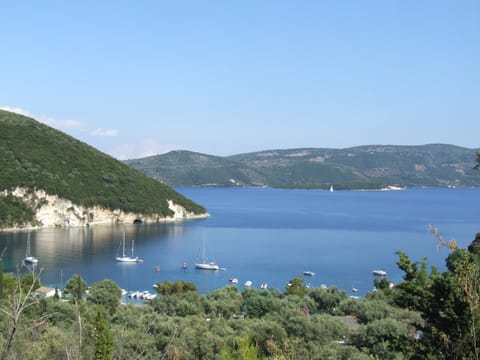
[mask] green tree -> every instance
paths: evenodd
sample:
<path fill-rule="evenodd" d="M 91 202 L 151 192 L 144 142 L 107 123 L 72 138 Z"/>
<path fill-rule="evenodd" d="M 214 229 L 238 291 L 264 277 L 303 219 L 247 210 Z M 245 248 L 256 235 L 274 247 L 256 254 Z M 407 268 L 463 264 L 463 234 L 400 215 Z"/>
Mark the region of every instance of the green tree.
<path fill-rule="evenodd" d="M 87 284 L 81 276 L 77 274 L 74 274 L 67 282 L 64 291 L 65 294 L 69 294 L 72 295 L 74 300 L 78 302 L 79 301 L 83 299 L 83 296 L 87 288 Z"/>
<path fill-rule="evenodd" d="M 426 263 L 425 259 L 420 263 L 412 263 L 405 254 L 400 253 L 399 267 L 405 272 L 404 281 L 396 286 L 395 301 L 399 306 L 420 311 L 425 321 L 423 325 L 416 324 L 422 331 L 422 341 L 417 344 L 417 353 L 425 357 L 432 356 L 459 359 L 479 359 L 480 297 L 480 255 L 477 236 L 467 250 L 458 248 L 455 241 L 444 242 L 439 236 L 441 246 L 447 246 L 451 251 L 446 261 L 447 269 L 442 274 L 433 269 L 431 274 L 426 273 Z"/>
<path fill-rule="evenodd" d="M 347 298 L 346 292 L 342 291 L 335 287 L 329 287 L 327 288 L 317 288 L 309 290 L 308 296 L 312 298 L 316 306 L 316 311 L 320 312 L 333 314 L 338 307 L 341 301 Z"/>
<path fill-rule="evenodd" d="M 352 336 L 352 341 L 357 347 L 362 348 L 371 355 L 378 359 L 408 359 L 411 355 L 409 343 L 413 342 L 412 332 L 406 324 L 394 319 L 389 318 L 374 321 L 361 328 Z"/>
<path fill-rule="evenodd" d="M 114 314 L 120 302 L 121 294 L 121 290 L 117 284 L 113 281 L 109 279 L 105 279 L 92 285 L 90 289 L 88 294 L 87 301 L 103 306 L 107 310 L 110 315 Z"/>
<path fill-rule="evenodd" d="M 437 269 L 432 267 L 432 275 L 429 274 L 427 270 L 427 259 L 424 258 L 419 262 L 412 263 L 407 255 L 401 251 L 396 251 L 399 258 L 397 265 L 404 272 L 403 279 L 405 280 L 396 286 L 396 295 L 395 302 L 400 306 L 409 309 L 421 311 L 425 311 L 431 301 L 431 287 L 433 283 L 433 278 L 439 275 Z"/>
<path fill-rule="evenodd" d="M 3 297 L 3 286 L 4 286 L 3 282 L 4 278 L 3 273 L 4 275 L 3 262 L 3 252 L 1 257 L 0 255 L 0 301 Z"/>
<path fill-rule="evenodd" d="M 308 290 L 305 285 L 304 280 L 302 277 L 294 277 L 296 278 L 290 280 L 285 287 L 285 294 L 290 295 L 296 295 L 300 297 L 304 297 Z"/>
<path fill-rule="evenodd" d="M 278 300 L 272 292 L 268 291 L 261 291 L 254 289 L 250 289 L 246 288 L 242 293 L 242 307 L 247 317 L 252 318 L 260 318 L 264 316 L 269 313 L 278 312 L 279 308 L 279 304 Z"/>
<path fill-rule="evenodd" d="M 258 359 L 258 345 L 254 344 L 250 336 L 244 336 L 235 340 L 235 344 L 233 348 L 227 345 L 223 348 L 221 355 L 223 360 L 254 360 Z"/>
<path fill-rule="evenodd" d="M 284 328 L 280 325 L 278 321 L 260 319 L 256 320 L 252 323 L 251 328 L 254 333 L 252 336 L 252 340 L 257 344 L 260 356 L 266 356 L 275 358 L 284 352 L 284 346 L 288 337 L 288 335 Z"/>
<path fill-rule="evenodd" d="M 206 311 L 207 315 L 212 316 L 217 316 L 227 318 L 237 315 L 241 313 L 241 305 L 242 295 L 238 291 L 237 287 L 233 286 L 227 286 L 211 293 L 206 295 Z"/>
<path fill-rule="evenodd" d="M 166 280 L 163 284 L 159 283 L 156 284 L 156 290 L 159 294 L 166 295 L 177 294 L 175 295 L 181 296 L 189 292 L 198 292 L 197 287 L 192 282 L 182 281 L 176 281 L 172 283 Z"/>
<path fill-rule="evenodd" d="M 93 327 L 94 353 L 94 358 L 97 360 L 112 360 L 113 344 L 113 338 L 110 329 L 109 323 L 106 319 L 104 313 L 104 309 L 98 305 Z"/>

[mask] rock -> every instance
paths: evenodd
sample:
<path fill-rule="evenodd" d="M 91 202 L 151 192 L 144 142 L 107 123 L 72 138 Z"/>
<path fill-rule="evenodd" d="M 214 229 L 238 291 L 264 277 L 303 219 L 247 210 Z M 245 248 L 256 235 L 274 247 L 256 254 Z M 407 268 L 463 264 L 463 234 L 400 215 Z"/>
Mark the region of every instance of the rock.
<path fill-rule="evenodd" d="M 206 217 L 208 214 L 198 215 L 187 211 L 183 206 L 176 204 L 172 201 L 168 199 L 168 207 L 173 212 L 172 216 L 165 217 L 159 214 L 147 214 L 131 213 L 118 209 L 108 209 L 97 206 L 93 207 L 85 207 L 74 203 L 67 199 L 61 198 L 56 195 L 51 195 L 42 190 L 31 191 L 26 188 L 17 187 L 10 193 L 14 196 L 20 199 L 31 208 L 35 210 L 35 217 L 38 227 L 76 227 L 88 226 L 98 224 L 122 224 L 120 223 L 132 224 L 139 220 L 144 223 L 161 222 L 171 222 L 189 219 Z M 31 225 L 23 224 L 29 227 L 35 227 Z M 7 189 L 3 193 L 8 194 Z"/>

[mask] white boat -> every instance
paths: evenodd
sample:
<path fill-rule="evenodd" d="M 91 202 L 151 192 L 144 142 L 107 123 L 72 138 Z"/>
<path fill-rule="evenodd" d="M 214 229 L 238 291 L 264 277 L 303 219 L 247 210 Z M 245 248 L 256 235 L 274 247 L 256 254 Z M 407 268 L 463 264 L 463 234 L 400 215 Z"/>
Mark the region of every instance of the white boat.
<path fill-rule="evenodd" d="M 146 300 L 152 300 L 156 298 L 157 296 L 157 294 L 149 294 L 143 298 Z"/>
<path fill-rule="evenodd" d="M 36 264 L 38 263 L 38 259 L 31 255 L 30 242 L 30 233 L 28 233 L 27 240 L 26 254 L 24 260 L 25 263 Z"/>
<path fill-rule="evenodd" d="M 304 275 L 307 276 L 313 276 L 316 274 L 312 271 L 304 271 Z"/>
<path fill-rule="evenodd" d="M 125 232 L 123 237 L 122 244 L 122 256 L 118 256 L 116 257 L 116 261 L 120 262 L 129 263 L 137 263 L 142 260 L 137 256 L 134 256 L 134 240 L 132 240 L 131 255 L 132 256 L 127 256 L 125 252 Z"/>
<path fill-rule="evenodd" d="M 246 287 L 251 287 L 252 286 L 252 282 L 249 280 L 247 280 L 244 285 Z"/>
<path fill-rule="evenodd" d="M 332 192 L 334 191 L 333 187 L 331 184 L 329 191 Z"/>
<path fill-rule="evenodd" d="M 196 263 L 195 266 L 197 269 L 208 270 L 219 270 L 219 266 L 214 262 L 204 262 L 200 263 Z"/>
<path fill-rule="evenodd" d="M 195 268 L 205 270 L 219 270 L 219 265 L 214 262 L 208 262 L 206 256 L 205 252 L 206 244 L 205 237 L 203 243 L 202 261 L 198 263 L 195 263 Z"/>
<path fill-rule="evenodd" d="M 373 270 L 373 275 L 380 276 L 385 276 L 387 275 L 386 271 L 382 270 Z"/>
<path fill-rule="evenodd" d="M 265 290 L 266 289 L 268 288 L 268 284 L 266 283 L 262 283 L 260 287 L 260 288 Z"/>
<path fill-rule="evenodd" d="M 238 283 L 238 279 L 236 278 L 230 278 L 229 281 L 230 282 L 234 284 L 237 284 Z"/>
<path fill-rule="evenodd" d="M 134 291 L 130 293 L 129 292 L 128 297 L 133 298 L 139 298 L 141 294 L 141 292 L 139 291 Z"/>

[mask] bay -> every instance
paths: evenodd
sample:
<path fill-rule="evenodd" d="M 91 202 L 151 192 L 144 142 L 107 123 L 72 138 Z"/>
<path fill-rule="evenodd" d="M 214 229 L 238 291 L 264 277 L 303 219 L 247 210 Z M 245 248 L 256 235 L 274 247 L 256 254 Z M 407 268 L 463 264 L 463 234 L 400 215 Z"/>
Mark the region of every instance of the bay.
<path fill-rule="evenodd" d="M 292 190 L 246 188 L 181 188 L 176 190 L 206 207 L 210 215 L 207 219 L 168 224 L 120 225 L 93 226 L 88 228 L 41 229 L 30 232 L 32 254 L 38 258 L 42 282 L 48 285 L 61 287 L 73 274 L 80 274 L 89 284 L 108 278 L 128 290 L 150 290 L 155 282 L 183 280 L 194 282 L 201 293 L 206 293 L 229 284 L 229 278 L 239 278 L 239 289 L 249 279 L 257 289 L 264 281 L 271 287 L 282 290 L 290 280 L 307 270 L 315 272 L 315 276 L 304 278 L 313 288 L 322 285 L 335 286 L 353 295 L 352 288 L 360 290 L 355 295 L 363 296 L 373 288 L 373 269 L 384 269 L 393 282 L 400 282 L 402 273 L 395 264 L 398 258 L 395 252 L 402 249 L 414 262 L 426 256 L 429 264 L 444 270 L 448 249 L 437 247 L 437 240 L 426 230 L 430 224 L 438 228 L 446 240 L 455 239 L 461 248 L 467 246 L 480 229 L 476 206 L 480 193 L 480 189 L 410 189 L 403 191 L 350 191 Z M 25 252 L 27 232 L 0 233 L 0 249 L 4 249 L 4 271 L 13 272 L 20 268 Z M 144 260 L 138 264 L 116 263 L 115 258 L 124 233 L 128 244 L 135 238 L 135 253 Z M 195 270 L 193 266 L 201 254 L 204 238 L 207 256 L 226 270 L 220 271 Z M 189 263 L 188 269 L 182 269 L 183 262 Z"/>

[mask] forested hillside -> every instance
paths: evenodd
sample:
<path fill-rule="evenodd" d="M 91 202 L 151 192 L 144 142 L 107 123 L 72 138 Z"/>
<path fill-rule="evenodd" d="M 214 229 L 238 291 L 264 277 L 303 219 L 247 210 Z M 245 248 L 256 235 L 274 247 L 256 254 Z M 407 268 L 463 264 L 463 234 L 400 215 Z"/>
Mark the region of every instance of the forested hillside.
<path fill-rule="evenodd" d="M 77 204 L 89 207 L 97 205 L 109 209 L 120 209 L 125 211 L 149 214 L 170 215 L 171 211 L 168 207 L 167 200 L 171 200 L 192 212 L 204 213 L 205 209 L 166 186 L 82 142 L 75 139 L 59 131 L 24 116 L 0 110 L 0 191 L 9 191 L 17 187 L 25 187 L 32 190 L 43 190 L 50 194 L 68 199 Z M 31 218 L 32 214 L 24 204 L 9 196 L 0 196 L 0 209 L 5 209 L 0 216 L 0 227 L 9 226 L 11 222 Z"/>
<path fill-rule="evenodd" d="M 388 186 L 411 187 L 474 187 L 480 185 L 477 175 L 473 169 L 475 162 L 475 150 L 451 145 L 433 144 L 421 146 L 391 146 L 377 145 L 340 149 L 326 149 L 314 148 L 279 150 L 273 150 L 223 157 L 214 156 L 186 151 L 173 151 L 169 153 L 135 160 L 128 160 L 127 164 L 150 176 L 158 179 L 171 186 L 266 186 L 278 188 L 313 188 L 326 189 L 332 185 L 337 189 L 380 189 Z"/>

